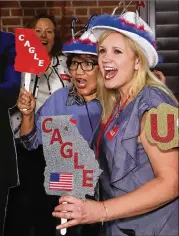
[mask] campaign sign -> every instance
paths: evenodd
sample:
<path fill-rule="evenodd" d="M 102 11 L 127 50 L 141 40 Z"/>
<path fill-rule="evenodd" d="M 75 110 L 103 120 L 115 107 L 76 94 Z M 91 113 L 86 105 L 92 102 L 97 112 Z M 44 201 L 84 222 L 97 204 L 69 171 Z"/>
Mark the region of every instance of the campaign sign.
<path fill-rule="evenodd" d="M 95 157 L 93 150 L 89 148 L 87 141 L 86 142 L 78 131 L 77 127 L 74 123 L 70 121 L 72 116 L 70 115 L 59 115 L 61 116 L 42 117 L 42 138 L 44 154 L 46 162 L 46 166 L 44 174 L 45 178 L 44 186 L 47 194 L 53 195 L 57 195 L 61 196 L 65 194 L 72 195 L 76 197 L 84 199 L 86 194 L 90 195 L 94 195 L 94 190 L 99 177 L 102 171 L 100 170 L 98 162 Z"/>
<path fill-rule="evenodd" d="M 145 129 L 147 138 L 151 143 L 155 144 L 162 150 L 168 150 L 172 148 L 177 147 L 179 146 L 179 136 L 178 131 L 179 129 L 178 108 L 177 108 L 165 103 L 161 103 L 157 108 L 152 108 L 148 113 L 146 119 Z"/>
<path fill-rule="evenodd" d="M 32 74 L 40 75 L 40 73 L 44 73 L 50 63 L 50 59 L 47 51 L 40 41 L 38 37 L 36 35 L 33 29 L 17 28 L 15 30 L 16 50 L 15 66 L 15 70 L 21 72 L 34 73 Z"/>

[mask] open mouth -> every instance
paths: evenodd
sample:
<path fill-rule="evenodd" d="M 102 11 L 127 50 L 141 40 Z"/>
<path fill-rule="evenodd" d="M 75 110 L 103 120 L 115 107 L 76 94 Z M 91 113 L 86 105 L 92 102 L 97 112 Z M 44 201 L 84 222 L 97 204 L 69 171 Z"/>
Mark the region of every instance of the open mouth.
<path fill-rule="evenodd" d="M 110 67 L 104 67 L 105 72 L 104 77 L 106 80 L 110 80 L 111 79 L 117 74 L 118 70 L 116 68 Z"/>
<path fill-rule="evenodd" d="M 87 84 L 87 81 L 83 79 L 75 79 L 76 83 L 78 88 L 82 89 L 86 88 Z"/>
<path fill-rule="evenodd" d="M 46 41 L 41 41 L 41 43 L 45 46 L 49 45 L 48 44 L 48 42 Z"/>

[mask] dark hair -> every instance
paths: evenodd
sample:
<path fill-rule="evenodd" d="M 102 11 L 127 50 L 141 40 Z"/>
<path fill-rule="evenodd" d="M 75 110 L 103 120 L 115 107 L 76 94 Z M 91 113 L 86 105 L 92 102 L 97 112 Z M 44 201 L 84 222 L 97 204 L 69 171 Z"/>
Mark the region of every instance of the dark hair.
<path fill-rule="evenodd" d="M 71 53 L 73 54 L 69 54 L 67 57 L 67 59 L 66 63 L 68 68 L 69 68 L 72 62 L 72 59 L 75 57 L 83 59 L 90 59 L 94 62 L 96 63 L 97 61 L 97 56 L 96 55 L 86 54 L 79 54 Z"/>
<path fill-rule="evenodd" d="M 57 25 L 56 18 L 54 16 L 46 14 L 47 13 L 43 13 L 41 14 L 40 14 L 34 17 L 32 21 L 25 26 L 28 28 L 35 28 L 36 23 L 42 18 L 45 18 L 50 20 L 53 24 L 55 28 L 55 33 L 54 44 L 51 51 L 51 55 L 53 56 L 57 56 L 63 53 L 61 51 L 62 47 L 62 43 L 60 35 L 60 31 Z"/>

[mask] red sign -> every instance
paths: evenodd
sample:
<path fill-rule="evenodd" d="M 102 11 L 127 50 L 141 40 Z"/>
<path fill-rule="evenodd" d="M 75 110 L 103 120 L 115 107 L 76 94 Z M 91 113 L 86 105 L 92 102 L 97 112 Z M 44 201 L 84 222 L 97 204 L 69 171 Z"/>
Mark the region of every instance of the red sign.
<path fill-rule="evenodd" d="M 146 136 L 150 142 L 155 144 L 162 150 L 168 150 L 175 147 L 178 147 L 178 142 L 179 138 L 178 131 L 178 108 L 165 103 L 161 103 L 157 108 L 153 108 L 149 110 L 147 115 L 146 118 L 145 126 Z"/>
<path fill-rule="evenodd" d="M 174 120 L 175 118 L 173 114 L 167 114 L 167 125 L 166 123 L 167 128 L 167 132 L 166 136 L 162 137 L 161 138 L 161 134 L 160 136 L 158 132 L 158 127 L 157 114 L 151 114 L 150 117 L 151 115 L 150 121 L 151 119 L 151 135 L 154 140 L 158 142 L 166 143 L 170 142 L 174 139 L 175 131 L 175 120 Z"/>
<path fill-rule="evenodd" d="M 40 73 L 44 73 L 50 63 L 50 58 L 49 58 L 47 50 L 45 48 L 41 43 L 39 39 L 35 34 L 33 29 L 17 28 L 15 29 L 16 49 L 15 70 L 21 72 L 31 73 L 39 75 Z"/>
<path fill-rule="evenodd" d="M 62 136 L 59 129 L 58 128 L 52 129 L 47 128 L 47 123 L 50 123 L 54 120 L 51 117 L 45 118 L 42 123 L 42 132 L 48 133 L 52 133 L 52 137 L 50 143 L 50 145 L 53 145 L 55 141 L 62 145 L 61 146 L 59 152 L 60 152 L 60 156 L 65 159 L 69 159 L 69 158 L 73 159 L 73 168 L 77 170 L 82 170 L 82 186 L 91 188 L 94 187 L 93 184 L 93 174 L 94 174 L 92 169 L 86 169 L 85 165 L 83 165 L 80 163 L 78 152 L 74 152 L 73 149 L 73 143 L 71 142 L 63 142 L 62 137 Z"/>

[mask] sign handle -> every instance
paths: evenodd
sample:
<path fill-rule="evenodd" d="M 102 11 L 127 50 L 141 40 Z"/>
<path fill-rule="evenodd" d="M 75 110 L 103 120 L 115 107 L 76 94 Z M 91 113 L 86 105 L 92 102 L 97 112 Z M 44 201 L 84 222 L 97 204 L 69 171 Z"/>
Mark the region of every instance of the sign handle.
<path fill-rule="evenodd" d="M 67 233 L 67 229 L 65 228 L 60 230 L 61 234 L 61 235 L 65 235 Z M 61 218 L 61 224 L 68 222 L 67 221 L 67 219 L 63 218 Z M 63 202 L 62 204 L 67 204 L 67 202 Z M 67 211 L 62 211 L 65 212 Z"/>
<path fill-rule="evenodd" d="M 30 91 L 30 87 L 31 77 L 31 73 L 25 73 L 25 83 L 24 81 L 25 85 L 25 89 L 28 91 Z"/>
<path fill-rule="evenodd" d="M 24 79 L 25 89 L 28 91 L 30 91 L 30 87 L 31 77 L 31 73 L 25 73 L 25 81 Z M 23 111 L 26 111 L 28 109 L 23 109 Z"/>

